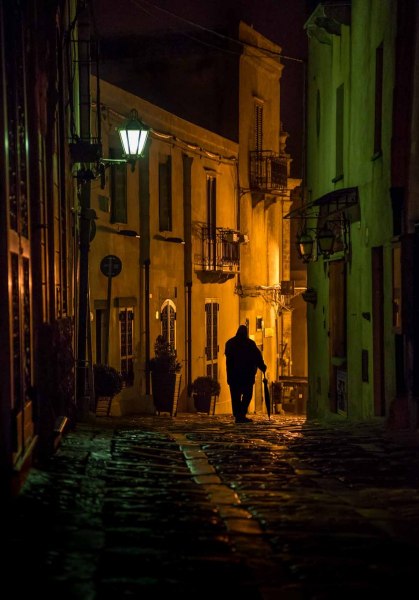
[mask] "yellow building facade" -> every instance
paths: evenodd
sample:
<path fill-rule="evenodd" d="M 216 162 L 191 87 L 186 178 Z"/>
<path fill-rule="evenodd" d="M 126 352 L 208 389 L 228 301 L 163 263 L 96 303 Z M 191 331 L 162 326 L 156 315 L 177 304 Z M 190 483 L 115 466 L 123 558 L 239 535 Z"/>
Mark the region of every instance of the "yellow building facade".
<path fill-rule="evenodd" d="M 281 48 L 268 40 L 246 24 L 241 22 L 239 33 L 244 49 L 240 63 L 239 119 L 240 223 L 241 230 L 247 235 L 249 242 L 242 250 L 240 276 L 237 290 L 240 296 L 240 321 L 248 325 L 249 333 L 263 353 L 268 369 L 267 373 L 269 380 L 274 381 L 281 377 L 293 375 L 293 330 L 296 331 L 296 345 L 300 350 L 301 376 L 306 374 L 305 306 L 300 307 L 299 318 L 305 322 L 301 329 L 293 329 L 293 315 L 299 290 L 291 272 L 291 235 L 290 222 L 282 217 L 288 212 L 292 202 L 291 193 L 302 181 L 289 178 L 291 160 L 285 149 L 287 135 L 282 131 L 280 115 L 280 82 L 283 66 L 280 61 Z M 259 372 L 255 387 L 253 407 L 257 412 L 263 410 L 262 387 L 262 378 Z"/>
<path fill-rule="evenodd" d="M 118 142 L 115 130 L 125 115 L 134 107 L 151 130 L 146 154 L 138 163 L 133 173 L 126 165 L 110 165 L 105 171 L 103 186 L 95 185 L 92 192 L 92 207 L 96 212 L 96 234 L 91 246 L 89 263 L 91 292 L 92 360 L 101 363 L 106 353 L 109 278 L 100 269 L 101 262 L 108 256 L 117 256 L 122 264 L 121 273 L 111 279 L 111 314 L 109 328 L 109 364 L 128 376 L 128 385 L 124 388 L 120 399 L 122 412 L 150 412 L 154 410 L 147 362 L 153 355 L 154 343 L 158 335 L 165 335 L 175 349 L 182 366 L 181 394 L 178 411 L 194 410 L 187 387 L 197 376 L 209 374 L 221 381 L 221 393 L 217 403 L 217 412 L 229 412 L 230 408 L 223 352 L 226 339 L 239 325 L 239 298 L 234 292 L 236 275 L 240 267 L 240 237 L 238 229 L 237 165 L 238 149 L 236 144 L 202 129 L 105 82 L 101 82 L 101 101 L 103 152 L 105 156 L 115 156 Z"/>

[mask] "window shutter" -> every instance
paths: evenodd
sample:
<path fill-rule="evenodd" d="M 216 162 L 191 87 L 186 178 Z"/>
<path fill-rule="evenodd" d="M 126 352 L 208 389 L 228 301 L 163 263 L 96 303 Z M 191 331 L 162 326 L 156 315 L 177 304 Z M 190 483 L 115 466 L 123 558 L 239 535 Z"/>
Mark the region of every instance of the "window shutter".
<path fill-rule="evenodd" d="M 159 231 L 172 231 L 172 202 L 171 179 L 172 172 L 171 163 L 171 158 L 169 155 L 166 162 L 159 164 Z"/>
<path fill-rule="evenodd" d="M 111 223 L 127 223 L 127 183 L 126 164 L 115 164 L 111 166 Z M 114 149 L 110 149 L 110 154 L 111 158 L 121 158 L 120 153 Z"/>

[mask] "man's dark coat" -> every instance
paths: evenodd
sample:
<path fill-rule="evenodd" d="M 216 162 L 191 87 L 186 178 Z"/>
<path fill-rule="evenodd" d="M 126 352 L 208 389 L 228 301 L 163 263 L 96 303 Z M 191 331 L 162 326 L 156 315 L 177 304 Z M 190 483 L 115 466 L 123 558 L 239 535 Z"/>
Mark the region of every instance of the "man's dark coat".
<path fill-rule="evenodd" d="M 225 347 L 227 374 L 227 381 L 229 385 L 246 384 L 254 384 L 257 370 L 259 367 L 263 372 L 267 369 L 263 359 L 262 354 L 254 341 L 248 338 L 247 330 L 246 326 L 242 325 L 238 329 L 236 335 L 228 340 Z"/>

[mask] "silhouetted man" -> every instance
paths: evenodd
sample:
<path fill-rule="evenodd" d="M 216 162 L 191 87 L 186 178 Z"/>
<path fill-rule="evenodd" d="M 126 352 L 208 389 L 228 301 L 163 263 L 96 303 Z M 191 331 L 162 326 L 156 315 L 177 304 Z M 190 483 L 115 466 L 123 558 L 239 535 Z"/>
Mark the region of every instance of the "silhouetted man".
<path fill-rule="evenodd" d="M 246 416 L 252 397 L 256 374 L 258 367 L 264 374 L 267 368 L 260 351 L 253 340 L 249 339 L 246 325 L 240 325 L 235 336 L 231 338 L 226 342 L 225 349 L 227 373 L 227 380 L 230 390 L 233 414 L 237 423 L 252 422 Z"/>

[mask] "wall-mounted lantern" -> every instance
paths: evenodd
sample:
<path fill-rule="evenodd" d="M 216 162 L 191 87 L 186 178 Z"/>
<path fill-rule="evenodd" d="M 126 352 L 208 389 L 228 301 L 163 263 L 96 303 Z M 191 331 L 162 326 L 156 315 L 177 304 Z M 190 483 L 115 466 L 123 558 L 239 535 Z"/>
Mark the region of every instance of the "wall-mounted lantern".
<path fill-rule="evenodd" d="M 347 257 L 350 253 L 350 224 L 360 220 L 359 200 L 357 187 L 352 187 L 332 191 L 308 203 L 302 201 L 282 218 L 287 219 L 297 219 L 300 223 L 299 232 L 296 237 L 296 245 L 299 258 L 306 263 L 317 260 L 319 255 L 326 259 L 337 253 L 342 253 Z"/>
<path fill-rule="evenodd" d="M 117 127 L 123 149 L 123 156 L 131 165 L 132 172 L 135 168 L 135 161 L 142 156 L 145 148 L 149 133 L 149 128 L 140 121 L 138 117 L 138 112 L 134 109 L 132 109 L 127 120 L 126 120 L 118 128 Z"/>
<path fill-rule="evenodd" d="M 343 213 L 337 218 L 331 219 L 327 219 L 321 227 L 314 228 L 310 228 L 305 225 L 302 230 L 297 236 L 296 244 L 299 258 L 306 263 L 317 259 L 318 254 L 328 259 L 335 251 L 347 251 L 349 246 L 348 240 L 349 238 L 349 223 Z"/>
<path fill-rule="evenodd" d="M 333 253 L 336 237 L 334 232 L 326 222 L 322 228 L 317 232 L 317 238 L 318 248 L 323 257 L 329 257 Z"/>
<path fill-rule="evenodd" d="M 298 255 L 301 260 L 306 263 L 310 261 L 313 256 L 313 252 L 314 240 L 312 236 L 308 233 L 305 228 L 301 233 L 297 235 L 297 241 L 296 243 Z"/>

